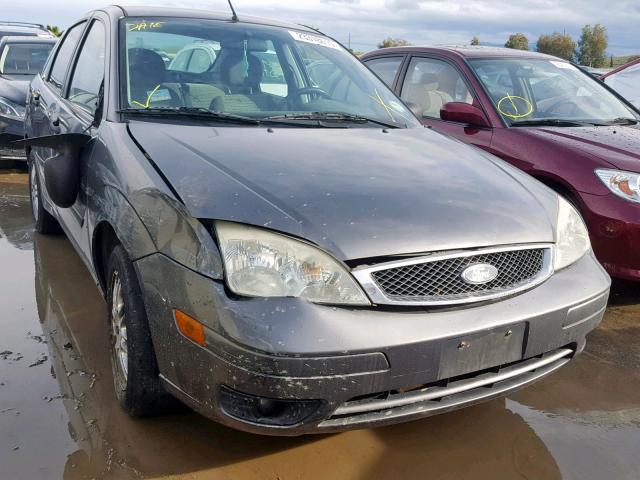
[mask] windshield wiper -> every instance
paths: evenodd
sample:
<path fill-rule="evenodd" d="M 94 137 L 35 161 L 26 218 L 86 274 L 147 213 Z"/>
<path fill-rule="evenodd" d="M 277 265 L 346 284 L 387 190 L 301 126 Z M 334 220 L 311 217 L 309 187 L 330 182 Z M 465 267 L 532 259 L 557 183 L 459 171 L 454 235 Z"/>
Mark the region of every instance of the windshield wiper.
<path fill-rule="evenodd" d="M 547 126 L 570 127 L 587 126 L 602 125 L 599 123 L 584 121 L 577 121 L 558 119 L 534 119 L 530 120 L 515 121 L 511 122 L 511 126 L 515 127 L 528 126 Z"/>
<path fill-rule="evenodd" d="M 141 108 L 127 108 L 118 110 L 118 113 L 127 113 L 145 115 L 174 115 L 213 119 L 218 120 L 257 125 L 260 125 L 260 121 L 254 118 L 222 112 L 214 111 L 199 107 L 183 107 L 163 107 Z"/>
<path fill-rule="evenodd" d="M 610 121 L 602 122 L 607 124 L 608 125 L 634 125 L 638 124 L 638 120 L 631 118 L 623 117 L 619 117 Z"/>
<path fill-rule="evenodd" d="M 399 125 L 359 115 L 342 112 L 310 112 L 308 113 L 297 113 L 272 116 L 264 118 L 264 120 L 271 121 L 276 121 L 283 120 L 287 121 L 298 120 L 325 121 L 332 122 L 361 123 L 373 123 L 388 128 L 400 128 Z"/>

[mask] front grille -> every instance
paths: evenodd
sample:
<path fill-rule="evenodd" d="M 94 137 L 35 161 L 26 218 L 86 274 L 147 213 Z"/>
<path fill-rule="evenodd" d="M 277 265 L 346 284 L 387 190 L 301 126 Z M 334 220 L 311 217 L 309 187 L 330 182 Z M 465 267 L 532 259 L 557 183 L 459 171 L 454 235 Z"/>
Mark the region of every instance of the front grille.
<path fill-rule="evenodd" d="M 438 304 L 471 302 L 493 297 L 497 297 L 525 289 L 544 280 L 551 272 L 551 248 L 547 245 L 537 245 L 529 247 L 518 247 L 472 251 L 466 251 L 450 254 L 436 254 L 432 256 L 380 265 L 354 272 L 376 303 L 409 304 Z M 481 284 L 468 283 L 461 275 L 465 269 L 476 264 L 487 264 L 497 268 L 497 276 L 492 280 Z"/>

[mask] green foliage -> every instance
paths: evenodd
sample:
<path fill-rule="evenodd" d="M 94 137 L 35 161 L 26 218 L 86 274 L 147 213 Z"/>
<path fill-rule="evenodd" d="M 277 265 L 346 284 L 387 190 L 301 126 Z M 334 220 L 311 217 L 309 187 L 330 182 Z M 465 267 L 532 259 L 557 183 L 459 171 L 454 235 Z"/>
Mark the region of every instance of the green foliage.
<path fill-rule="evenodd" d="M 537 42 L 537 51 L 543 53 L 559 57 L 564 59 L 570 61 L 574 58 L 576 47 L 575 41 L 568 35 L 555 32 L 550 35 L 541 35 Z"/>
<path fill-rule="evenodd" d="M 59 27 L 54 25 L 46 25 L 46 29 L 55 36 L 58 37 L 59 37 L 62 35 L 63 31 L 61 31 Z"/>
<path fill-rule="evenodd" d="M 522 33 L 517 33 L 510 35 L 507 41 L 504 46 L 507 48 L 522 50 L 529 50 L 529 42 L 527 37 Z"/>
<path fill-rule="evenodd" d="M 474 36 L 471 41 L 470 44 L 470 45 L 475 46 L 480 45 L 480 41 L 477 36 Z"/>
<path fill-rule="evenodd" d="M 585 25 L 582 29 L 581 37 L 578 43 L 578 52 L 577 56 L 578 62 L 582 65 L 594 67 L 604 67 L 606 64 L 606 50 L 608 46 L 608 37 L 606 28 L 599 24 L 593 26 Z"/>
<path fill-rule="evenodd" d="M 378 44 L 378 48 L 385 48 L 403 46 L 408 46 L 412 44 L 406 40 L 402 39 L 399 39 L 388 37 Z"/>

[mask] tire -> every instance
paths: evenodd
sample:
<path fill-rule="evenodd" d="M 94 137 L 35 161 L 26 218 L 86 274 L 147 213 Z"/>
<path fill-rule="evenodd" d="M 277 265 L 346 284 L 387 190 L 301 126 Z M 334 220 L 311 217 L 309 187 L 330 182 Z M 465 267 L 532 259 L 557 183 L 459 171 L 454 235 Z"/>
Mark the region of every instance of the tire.
<path fill-rule="evenodd" d="M 152 416 L 174 411 L 180 404 L 176 399 L 166 392 L 162 386 L 141 291 L 134 268 L 124 248 L 120 245 L 116 245 L 109 256 L 108 265 L 108 290 L 107 297 L 110 338 L 110 353 L 115 391 L 120 404 L 130 415 L 136 417 Z"/>
<path fill-rule="evenodd" d="M 41 186 L 42 185 L 33 159 L 31 157 L 28 164 L 29 184 L 29 190 L 30 196 L 32 217 L 34 222 L 34 228 L 38 233 L 47 235 L 58 234 L 62 231 L 58 222 L 44 207 L 41 196 L 42 189 Z"/>

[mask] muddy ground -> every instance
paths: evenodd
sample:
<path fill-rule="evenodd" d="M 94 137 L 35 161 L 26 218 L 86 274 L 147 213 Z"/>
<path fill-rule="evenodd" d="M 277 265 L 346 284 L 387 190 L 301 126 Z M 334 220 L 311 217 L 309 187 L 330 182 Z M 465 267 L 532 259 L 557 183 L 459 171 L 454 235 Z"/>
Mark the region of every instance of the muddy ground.
<path fill-rule="evenodd" d="M 640 287 L 616 282 L 604 322 L 589 338 L 587 350 L 577 360 L 537 384 L 507 398 L 412 423 L 334 435 L 287 438 L 259 437 L 225 428 L 191 412 L 155 419 L 132 420 L 119 408 L 114 395 L 108 354 L 105 305 L 85 268 L 65 238 L 37 236 L 33 232 L 25 174 L 0 174 L 0 409 L 0 479 L 180 478 L 197 479 L 494 479 L 640 479 Z"/>

